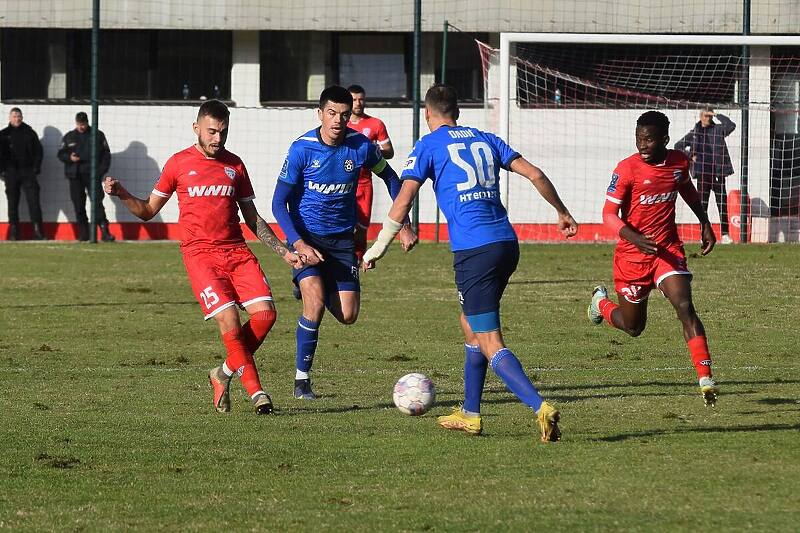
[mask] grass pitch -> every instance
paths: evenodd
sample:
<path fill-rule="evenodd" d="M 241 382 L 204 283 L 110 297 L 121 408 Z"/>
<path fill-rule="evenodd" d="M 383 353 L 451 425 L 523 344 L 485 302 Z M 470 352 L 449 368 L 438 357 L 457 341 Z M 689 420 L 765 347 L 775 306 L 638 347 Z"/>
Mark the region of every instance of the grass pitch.
<path fill-rule="evenodd" d="M 704 409 L 678 323 L 668 303 L 655 292 L 651 300 L 649 325 L 641 338 L 632 339 L 608 327 L 592 327 L 584 315 L 592 286 L 601 281 L 611 284 L 611 245 L 527 245 L 504 299 L 503 318 L 506 338 L 544 395 L 562 410 L 563 442 L 547 445 L 538 443 L 534 417 L 490 372 L 483 404 L 485 435 L 475 438 L 437 428 L 434 417 L 460 404 L 463 355 L 450 255 L 445 245 L 424 244 L 406 257 L 394 248 L 375 271 L 363 276 L 363 305 L 358 324 L 345 328 L 326 316 L 314 368 L 319 401 L 302 403 L 292 398 L 295 322 L 301 306 L 290 295 L 289 269 L 270 253 L 254 245 L 271 280 L 278 308 L 278 323 L 256 356 L 264 383 L 276 403 L 277 415 L 257 418 L 238 382 L 233 386 L 233 413 L 224 416 L 213 412 L 205 372 L 222 361 L 222 347 L 214 323 L 204 323 L 185 276 L 176 243 L 88 245 L 39 243 L 0 245 L 0 406 L 3 452 L 0 456 L 0 529 L 39 531 L 177 530 L 350 531 L 558 531 L 795 530 L 800 520 L 800 333 L 799 248 L 790 246 L 726 246 L 703 258 L 691 255 L 696 305 L 706 327 L 722 392 L 716 409 Z M 391 406 L 391 387 L 398 377 L 410 371 L 425 372 L 437 384 L 438 404 L 424 417 L 406 417 Z"/>

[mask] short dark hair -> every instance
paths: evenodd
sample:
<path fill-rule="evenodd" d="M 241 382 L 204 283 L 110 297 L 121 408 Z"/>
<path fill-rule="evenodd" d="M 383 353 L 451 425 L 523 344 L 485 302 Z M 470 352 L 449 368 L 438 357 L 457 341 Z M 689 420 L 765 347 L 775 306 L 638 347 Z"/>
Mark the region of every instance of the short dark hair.
<path fill-rule="evenodd" d="M 452 87 L 441 84 L 435 84 L 427 90 L 425 97 L 425 106 L 434 111 L 441 116 L 453 118 L 455 120 L 459 118 L 458 98 L 457 92 Z"/>
<path fill-rule="evenodd" d="M 637 126 L 653 126 L 659 128 L 659 129 L 663 135 L 668 135 L 670 122 L 666 115 L 658 111 L 647 111 L 640 116 L 637 121 Z"/>
<path fill-rule="evenodd" d="M 347 87 L 348 92 L 352 93 L 361 94 L 366 94 L 366 93 L 365 89 L 361 86 L 357 84 L 353 84 Z"/>
<path fill-rule="evenodd" d="M 330 102 L 342 104 L 346 104 L 352 108 L 353 99 L 349 90 L 337 85 L 333 85 L 324 89 L 320 95 L 319 104 L 320 109 L 324 108 L 326 103 Z"/>
<path fill-rule="evenodd" d="M 84 124 L 88 124 L 89 120 L 87 114 L 84 112 L 78 112 L 75 117 L 75 122 L 77 123 Z"/>
<path fill-rule="evenodd" d="M 230 112 L 226 104 L 219 100 L 215 99 L 211 99 L 204 102 L 199 108 L 197 118 L 198 122 L 203 116 L 209 116 L 218 120 L 227 122 L 230 116 Z"/>
<path fill-rule="evenodd" d="M 20 108 L 18 107 L 12 107 L 9 112 L 9 114 L 17 112 L 18 113 L 22 114 L 22 112 Z"/>

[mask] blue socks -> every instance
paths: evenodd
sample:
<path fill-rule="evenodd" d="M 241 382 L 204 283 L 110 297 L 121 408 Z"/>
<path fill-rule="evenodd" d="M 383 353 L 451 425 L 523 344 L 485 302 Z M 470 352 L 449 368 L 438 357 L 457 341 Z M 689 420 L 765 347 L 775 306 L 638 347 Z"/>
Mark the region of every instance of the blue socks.
<path fill-rule="evenodd" d="M 491 360 L 491 365 L 493 370 L 502 380 L 510 391 L 516 395 L 521 401 L 535 411 L 539 410 L 543 401 L 537 390 L 525 373 L 519 361 L 513 353 L 507 348 L 503 348 L 494 354 Z"/>
<path fill-rule="evenodd" d="M 464 400 L 462 408 L 467 414 L 479 414 L 483 389 L 488 366 L 488 361 L 478 346 L 465 344 L 464 385 Z"/>
<path fill-rule="evenodd" d="M 312 321 L 301 315 L 296 330 L 296 369 L 305 372 L 309 372 L 312 366 L 318 340 L 318 332 L 320 323 Z"/>

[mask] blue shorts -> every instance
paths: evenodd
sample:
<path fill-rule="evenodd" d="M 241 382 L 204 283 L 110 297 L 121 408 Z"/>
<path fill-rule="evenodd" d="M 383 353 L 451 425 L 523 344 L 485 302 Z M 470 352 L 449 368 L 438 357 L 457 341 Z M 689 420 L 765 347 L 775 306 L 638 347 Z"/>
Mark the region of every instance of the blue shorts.
<path fill-rule="evenodd" d="M 511 276 L 516 269 L 519 259 L 519 245 L 516 240 L 492 243 L 476 248 L 454 252 L 454 262 L 455 280 L 463 312 L 474 332 L 483 332 L 499 329 L 499 317 L 500 301 Z"/>
<path fill-rule="evenodd" d="M 299 269 L 293 269 L 293 281 L 297 284 L 304 278 L 312 276 L 319 276 L 323 281 L 327 293 L 345 291 L 351 291 L 360 292 L 358 263 L 355 254 L 355 247 L 353 231 L 329 235 L 308 234 L 302 235 L 303 240 L 322 254 L 324 261 L 314 265 L 307 265 Z"/>

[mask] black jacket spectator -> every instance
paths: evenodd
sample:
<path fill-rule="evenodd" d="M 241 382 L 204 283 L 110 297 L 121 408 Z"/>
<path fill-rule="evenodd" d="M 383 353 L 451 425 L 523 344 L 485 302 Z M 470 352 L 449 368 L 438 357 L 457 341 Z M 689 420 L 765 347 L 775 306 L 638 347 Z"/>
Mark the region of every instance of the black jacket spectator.
<path fill-rule="evenodd" d="M 80 176 L 89 176 L 90 172 L 91 152 L 91 126 L 84 131 L 70 130 L 63 138 L 57 157 L 65 164 L 65 175 L 67 179 L 75 179 Z M 98 157 L 97 176 L 104 176 L 110 168 L 111 158 L 110 150 L 104 133 L 98 130 L 98 141 L 97 145 Z M 80 157 L 80 161 L 76 162 L 71 161 L 70 156 L 73 152 Z"/>
<path fill-rule="evenodd" d="M 720 121 L 720 125 L 713 123 L 705 129 L 699 120 L 690 132 L 675 144 L 675 149 L 683 151 L 693 162 L 693 175 L 724 177 L 732 175 L 734 171 L 729 153 L 724 139 L 733 132 L 736 126 L 726 115 L 716 114 L 716 118 Z"/>
<path fill-rule="evenodd" d="M 23 122 L 19 127 L 8 126 L 0 131 L 0 158 L 0 170 L 5 171 L 10 169 L 15 170 L 32 169 L 35 174 L 39 174 L 41 168 L 43 153 L 42 145 L 36 132 L 27 124 Z"/>

